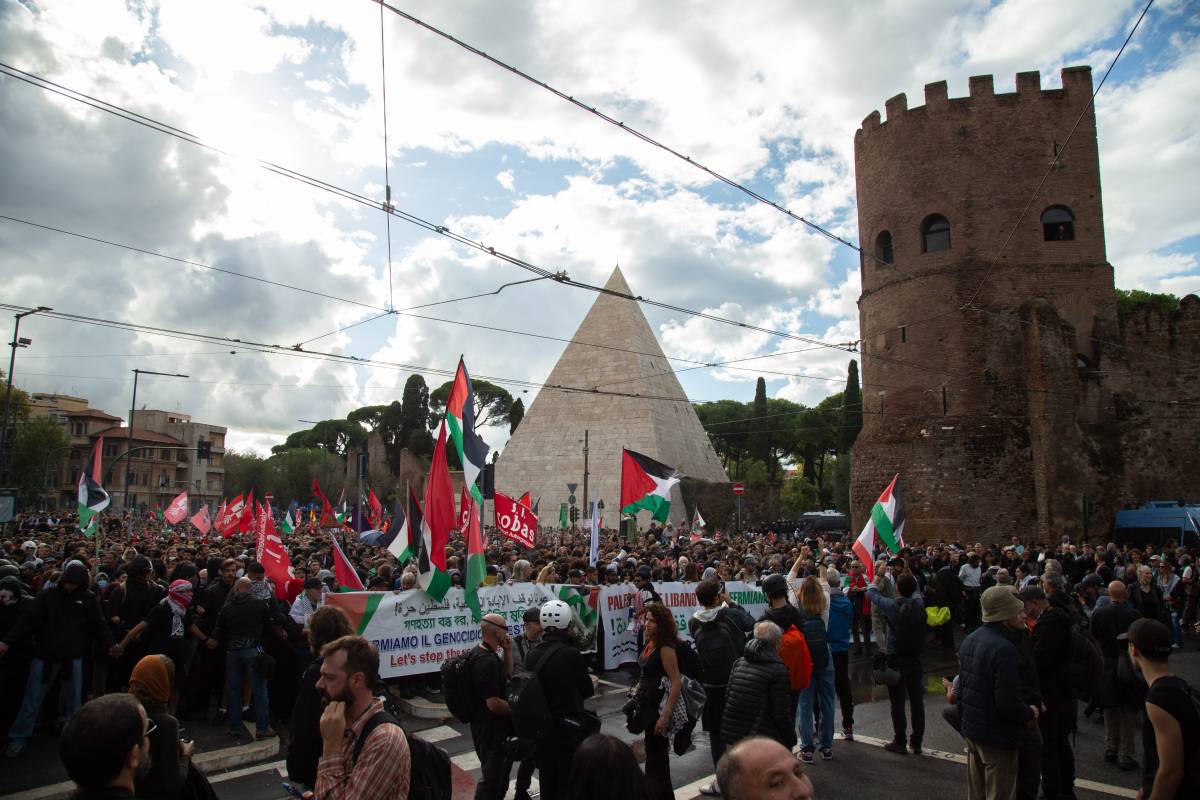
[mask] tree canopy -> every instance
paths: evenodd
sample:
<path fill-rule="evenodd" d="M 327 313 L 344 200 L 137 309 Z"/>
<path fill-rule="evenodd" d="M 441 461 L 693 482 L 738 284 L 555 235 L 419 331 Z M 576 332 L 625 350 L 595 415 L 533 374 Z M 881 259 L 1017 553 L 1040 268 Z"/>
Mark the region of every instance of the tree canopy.
<path fill-rule="evenodd" d="M 484 380 L 472 380 L 475 410 L 475 429 L 491 426 L 511 426 L 511 413 L 514 401 L 510 393 L 501 387 Z M 429 407 L 430 411 L 429 428 L 435 431 L 446 411 L 446 406 L 454 381 L 448 381 L 429 394 Z"/>

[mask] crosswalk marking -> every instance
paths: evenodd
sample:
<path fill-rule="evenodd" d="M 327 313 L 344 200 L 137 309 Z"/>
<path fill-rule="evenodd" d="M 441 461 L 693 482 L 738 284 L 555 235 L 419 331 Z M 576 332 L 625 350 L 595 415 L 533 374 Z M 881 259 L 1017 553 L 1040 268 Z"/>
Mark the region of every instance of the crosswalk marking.
<path fill-rule="evenodd" d="M 438 727 L 416 732 L 413 735 L 429 743 L 436 743 L 460 736 L 458 731 L 451 727 L 443 725 Z"/>

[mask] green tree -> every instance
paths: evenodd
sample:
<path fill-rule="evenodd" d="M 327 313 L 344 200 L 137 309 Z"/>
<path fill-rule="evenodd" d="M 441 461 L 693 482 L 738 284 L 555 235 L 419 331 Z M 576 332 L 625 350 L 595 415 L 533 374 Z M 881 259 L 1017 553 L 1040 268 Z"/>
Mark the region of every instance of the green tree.
<path fill-rule="evenodd" d="M 414 455 L 424 458 L 432 457 L 434 441 L 430 431 L 430 422 L 429 391 L 424 379 L 420 374 L 412 374 L 406 382 L 403 395 L 401 429 L 397 443 L 400 448 L 407 447 Z M 395 456 L 398 470 L 399 450 Z"/>
<path fill-rule="evenodd" d="M 513 401 L 509 416 L 510 428 L 510 435 L 514 434 L 519 425 L 523 419 L 525 412 L 524 404 L 522 398 L 517 398 Z"/>
<path fill-rule="evenodd" d="M 766 464 L 770 459 L 770 436 L 766 430 L 769 426 L 770 420 L 766 419 L 768 412 L 768 403 L 765 380 L 760 376 L 757 380 L 751 413 L 751 418 L 748 444 L 749 456 Z"/>
<path fill-rule="evenodd" d="M 792 477 L 783 481 L 780 491 L 780 503 L 782 511 L 793 514 L 797 514 L 811 511 L 820 510 L 820 502 L 817 487 L 802 477 Z"/>
<path fill-rule="evenodd" d="M 64 427 L 50 416 L 41 416 L 19 423 L 8 442 L 12 481 L 19 493 L 19 498 L 25 503 L 34 503 L 51 487 L 57 483 L 61 464 L 66 455 L 71 441 Z"/>
<path fill-rule="evenodd" d="M 301 503 L 307 503 L 311 496 L 312 479 L 316 476 L 325 492 L 339 492 L 343 484 L 344 460 L 321 448 L 294 448 L 272 456 L 267 462 L 270 472 L 270 488 L 276 496 L 277 504 L 284 505 L 294 500 Z"/>
<path fill-rule="evenodd" d="M 366 443 L 367 433 L 360 423 L 344 419 L 327 419 L 316 423 L 312 428 L 290 434 L 283 444 L 272 447 L 272 453 L 278 454 L 294 448 L 321 448 L 339 456 L 343 456 L 362 447 Z"/>
<path fill-rule="evenodd" d="M 727 473 L 733 475 L 740 473 L 740 465 L 746 454 L 750 414 L 749 404 L 732 400 L 722 400 L 713 402 L 694 404 L 693 407 Z"/>
<path fill-rule="evenodd" d="M 858 365 L 856 360 L 851 359 L 848 368 L 847 384 L 842 396 L 841 428 L 839 446 L 839 453 L 849 453 L 863 425 L 863 416 L 862 395 L 859 382 Z"/>
<path fill-rule="evenodd" d="M 510 417 L 513 401 L 512 395 L 501 387 L 484 380 L 473 380 L 472 385 L 475 409 L 475 429 L 491 426 L 510 425 Z M 436 430 L 446 412 L 446 406 L 454 381 L 448 381 L 429 394 L 430 417 L 428 426 L 430 430 Z"/>
<path fill-rule="evenodd" d="M 225 494 L 231 497 L 253 490 L 257 499 L 268 493 L 274 491 L 276 481 L 274 471 L 266 459 L 254 453 L 240 453 L 236 451 L 227 451 L 224 458 L 225 478 Z"/>

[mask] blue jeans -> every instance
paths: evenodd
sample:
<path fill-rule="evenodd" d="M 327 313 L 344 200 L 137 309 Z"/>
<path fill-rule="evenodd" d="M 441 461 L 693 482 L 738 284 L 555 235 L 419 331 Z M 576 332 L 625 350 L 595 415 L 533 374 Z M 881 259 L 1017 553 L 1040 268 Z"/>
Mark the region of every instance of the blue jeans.
<path fill-rule="evenodd" d="M 41 658 L 34 658 L 30 666 L 23 701 L 19 712 L 8 734 L 9 741 L 27 743 L 32 736 L 47 690 L 57 677 L 61 669 L 61 664 L 46 664 Z M 76 659 L 71 662 L 72 668 L 71 675 L 63 680 L 61 691 L 61 705 L 65 718 L 69 719 L 80 707 L 82 690 L 82 659 Z"/>
<path fill-rule="evenodd" d="M 269 705 L 266 679 L 254 668 L 254 660 L 258 653 L 258 648 L 252 647 L 226 651 L 226 681 L 229 689 L 228 720 L 230 732 L 239 733 L 242 727 L 242 690 L 244 677 L 249 674 L 251 683 L 256 729 L 260 733 L 269 729 Z"/>
<path fill-rule="evenodd" d="M 831 748 L 833 740 L 835 707 L 835 687 L 832 660 L 831 655 L 820 670 L 814 665 L 810 682 L 800 695 L 797 717 L 799 728 L 799 738 L 803 749 L 812 750 L 814 744 L 813 727 L 814 696 L 820 708 L 819 735 L 821 749 Z"/>

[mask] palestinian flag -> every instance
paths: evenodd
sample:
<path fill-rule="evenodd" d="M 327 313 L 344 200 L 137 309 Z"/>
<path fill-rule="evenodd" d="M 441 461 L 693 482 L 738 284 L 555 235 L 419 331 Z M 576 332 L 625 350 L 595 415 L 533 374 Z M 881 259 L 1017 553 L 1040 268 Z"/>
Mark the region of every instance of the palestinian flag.
<path fill-rule="evenodd" d="M 450 586 L 450 581 L 446 565 L 446 548 L 450 539 L 450 532 L 456 525 L 453 491 L 445 452 L 447 424 L 444 420 L 440 427 L 426 490 L 419 544 L 417 555 L 418 579 L 420 587 L 436 601 L 440 603 Z"/>
<path fill-rule="evenodd" d="M 79 527 L 89 537 L 95 533 L 95 517 L 111 504 L 109 495 L 91 475 L 85 471 L 81 473 L 78 485 L 78 503 Z"/>
<path fill-rule="evenodd" d="M 566 503 L 560 503 L 559 526 L 562 530 L 568 528 L 568 507 Z"/>
<path fill-rule="evenodd" d="M 457 371 L 447 402 L 445 420 L 449 426 L 459 459 L 463 467 L 465 484 L 478 505 L 482 508 L 483 498 L 479 481 L 489 450 L 488 445 L 475 433 L 475 414 L 473 388 L 461 355 Z"/>
<path fill-rule="evenodd" d="M 467 555 L 464 584 L 465 604 L 471 609 L 474 622 L 478 623 L 483 619 L 478 594 L 479 587 L 486 577 L 486 563 L 483 539 L 480 521 L 481 509 L 472 498 L 469 505 L 469 521 L 466 532 L 467 546 Z"/>
<path fill-rule="evenodd" d="M 702 535 L 706 524 L 697 506 L 694 511 L 694 516 L 692 524 L 692 532 L 695 534 Z"/>
<path fill-rule="evenodd" d="M 903 533 L 906 522 L 906 509 L 898 489 L 898 473 L 873 506 L 868 520 L 852 549 L 863 564 L 868 581 L 874 580 L 874 558 L 877 546 L 881 542 L 891 553 L 898 553 L 903 544 Z"/>
<path fill-rule="evenodd" d="M 331 531 L 330 536 L 332 542 L 334 561 L 333 565 L 337 592 L 366 591 L 358 575 L 344 554 L 335 537 Z"/>
<path fill-rule="evenodd" d="M 642 510 L 649 510 L 654 521 L 667 522 L 671 502 L 670 489 L 680 481 L 680 475 L 675 469 L 636 452 L 622 449 L 621 491 L 621 513 L 633 515 Z"/>
<path fill-rule="evenodd" d="M 406 488 L 407 514 L 403 509 L 401 498 L 395 500 L 393 517 L 384 538 L 389 539 L 386 545 L 389 552 L 394 555 L 401 564 L 416 556 L 417 544 L 414 540 L 419 538 L 423 523 L 423 517 L 419 503 L 411 488 Z"/>
<path fill-rule="evenodd" d="M 294 535 L 297 524 L 294 512 L 295 504 L 294 501 L 291 507 L 290 505 L 286 515 L 282 523 L 282 532 L 286 535 Z"/>

